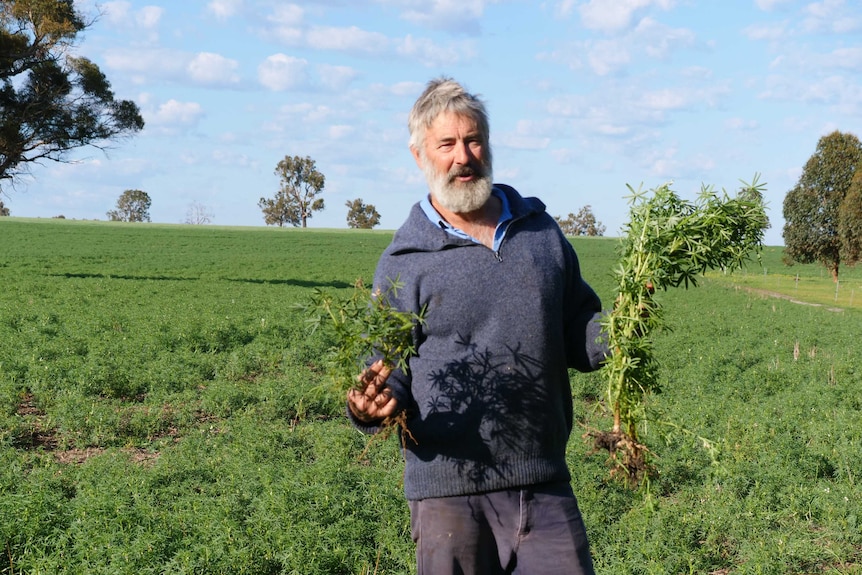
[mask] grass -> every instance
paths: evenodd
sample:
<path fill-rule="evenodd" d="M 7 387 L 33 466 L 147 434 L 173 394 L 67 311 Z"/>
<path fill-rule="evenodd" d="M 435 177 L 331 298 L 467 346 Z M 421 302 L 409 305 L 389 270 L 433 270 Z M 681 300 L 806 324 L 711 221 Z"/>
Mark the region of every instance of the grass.
<path fill-rule="evenodd" d="M 293 306 L 319 287 L 348 294 L 358 276 L 370 279 L 377 257 L 392 236 L 387 232 L 167 226 L 2 218 L 0 222 L 0 523 L 0 574 L 73 573 L 298 573 L 414 573 L 408 514 L 401 491 L 401 460 L 396 439 L 372 443 L 364 460 L 359 457 L 368 442 L 345 421 L 343 400 L 324 377 L 323 360 L 329 341 L 308 331 Z M 786 292 L 787 284 L 764 288 L 744 283 L 761 279 L 763 269 L 752 267 L 744 274 L 708 276 L 697 289 L 659 292 L 671 329 L 656 336 L 663 392 L 650 398 L 645 440 L 655 449 L 660 473 L 647 497 L 608 480 L 606 462 L 579 436 L 588 426 L 605 427 L 598 403 L 604 383 L 598 374 L 571 374 L 577 426 L 569 445 L 569 460 L 599 573 L 862 573 L 862 395 L 857 340 L 861 314 L 855 305 L 802 305 L 743 287 Z M 613 301 L 614 240 L 575 239 L 584 272 L 607 304 Z M 763 256 L 767 274 L 820 280 L 817 266 L 780 267 L 780 253 L 771 247 Z M 858 281 L 858 270 L 842 270 L 842 282 Z M 835 285 L 823 274 L 825 298 Z"/>
<path fill-rule="evenodd" d="M 782 296 L 809 305 L 818 305 L 842 309 L 862 309 L 862 268 L 855 266 L 842 266 L 839 271 L 839 283 L 833 282 L 829 273 L 823 265 L 813 264 L 787 266 L 782 261 L 782 249 L 777 247 L 767 247 L 762 254 L 762 261 L 760 265 L 752 264 L 742 273 L 733 275 L 732 282 L 741 288 L 765 294 Z M 714 272 L 711 277 L 719 277 Z"/>

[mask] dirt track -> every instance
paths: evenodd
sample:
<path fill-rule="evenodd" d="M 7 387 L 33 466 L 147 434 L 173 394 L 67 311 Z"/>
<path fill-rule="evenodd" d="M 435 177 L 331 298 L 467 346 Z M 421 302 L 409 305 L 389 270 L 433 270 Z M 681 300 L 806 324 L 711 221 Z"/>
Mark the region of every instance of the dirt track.
<path fill-rule="evenodd" d="M 743 289 L 750 293 L 759 294 L 768 297 L 783 299 L 796 304 L 817 307 L 824 307 L 826 310 L 836 312 L 845 312 L 844 308 L 833 307 L 825 306 L 824 304 L 802 301 L 783 293 L 767 290 L 747 287 L 737 286 L 737 289 Z"/>

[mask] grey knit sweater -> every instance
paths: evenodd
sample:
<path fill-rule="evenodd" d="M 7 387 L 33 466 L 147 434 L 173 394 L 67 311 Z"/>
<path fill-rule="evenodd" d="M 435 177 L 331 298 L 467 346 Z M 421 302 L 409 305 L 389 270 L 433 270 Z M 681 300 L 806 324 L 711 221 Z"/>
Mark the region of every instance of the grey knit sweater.
<path fill-rule="evenodd" d="M 431 222 L 417 203 L 380 258 L 374 280 L 375 288 L 386 289 L 395 278 L 403 285 L 392 303 L 401 309 L 417 312 L 426 305 L 426 323 L 414 330 L 418 353 L 410 359 L 408 374 L 395 370 L 387 381 L 400 405 L 407 409 L 409 435 L 405 435 L 405 495 L 410 500 L 468 494 L 571 479 L 565 460 L 566 444 L 572 428 L 572 400 L 567 368 L 588 371 L 599 368 L 607 349 L 599 340 L 601 304 L 596 294 L 582 278 L 575 252 L 539 199 L 521 197 L 513 188 L 496 184 L 507 196 L 513 219 L 497 252 L 468 240 L 458 239 Z M 355 425 L 369 434 L 377 430 L 354 420 Z"/>

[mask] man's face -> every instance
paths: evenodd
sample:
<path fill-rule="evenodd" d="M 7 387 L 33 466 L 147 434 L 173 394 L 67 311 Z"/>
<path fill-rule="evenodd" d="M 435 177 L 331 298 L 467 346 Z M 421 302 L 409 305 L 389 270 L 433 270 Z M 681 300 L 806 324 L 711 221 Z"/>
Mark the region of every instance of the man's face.
<path fill-rule="evenodd" d="M 443 207 L 455 213 L 469 213 L 480 209 L 490 197 L 492 184 L 490 154 L 485 145 L 483 136 L 472 118 L 450 112 L 444 112 L 427 128 L 421 150 L 413 149 L 414 157 L 427 178 L 432 198 Z"/>

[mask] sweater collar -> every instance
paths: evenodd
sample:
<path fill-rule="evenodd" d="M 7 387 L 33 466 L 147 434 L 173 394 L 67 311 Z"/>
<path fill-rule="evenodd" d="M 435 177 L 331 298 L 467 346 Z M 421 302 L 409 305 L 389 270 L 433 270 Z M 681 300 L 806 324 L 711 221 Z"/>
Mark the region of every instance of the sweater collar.
<path fill-rule="evenodd" d="M 396 232 L 391 247 L 392 253 L 421 251 L 437 251 L 457 246 L 476 245 L 471 238 L 454 235 L 439 225 L 441 218 L 433 208 L 430 217 L 420 201 L 414 204 L 406 221 Z M 539 199 L 531 197 L 523 198 L 513 187 L 503 184 L 494 184 L 494 192 L 500 194 L 510 215 L 508 226 L 520 219 L 544 212 L 546 207 Z M 430 203 L 427 199 L 423 201 Z"/>
<path fill-rule="evenodd" d="M 433 206 L 430 200 L 430 196 L 426 196 L 419 204 L 425 214 L 431 222 L 435 224 L 448 233 L 459 238 L 470 240 L 476 243 L 480 243 L 477 239 L 472 237 L 466 232 L 449 224 Z M 495 229 L 493 249 L 498 250 L 506 231 L 508 222 L 512 219 L 512 215 L 509 205 L 509 201 L 507 195 L 500 190 L 496 185 L 492 189 L 492 195 L 501 201 L 501 212 Z"/>

